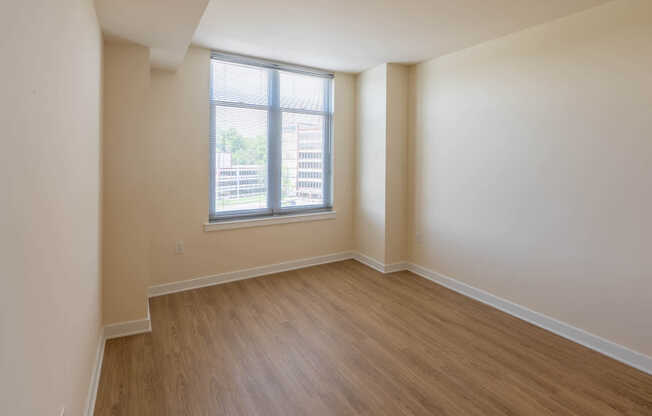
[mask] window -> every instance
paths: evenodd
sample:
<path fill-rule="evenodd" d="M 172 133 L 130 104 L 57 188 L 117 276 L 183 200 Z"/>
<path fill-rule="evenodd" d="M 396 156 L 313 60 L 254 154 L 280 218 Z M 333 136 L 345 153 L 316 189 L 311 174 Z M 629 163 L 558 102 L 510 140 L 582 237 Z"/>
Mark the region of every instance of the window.
<path fill-rule="evenodd" d="M 211 59 L 210 82 L 210 221 L 241 217 L 273 215 L 331 209 L 331 186 L 332 74 L 324 73 L 315 70 L 222 54 L 214 52 Z"/>

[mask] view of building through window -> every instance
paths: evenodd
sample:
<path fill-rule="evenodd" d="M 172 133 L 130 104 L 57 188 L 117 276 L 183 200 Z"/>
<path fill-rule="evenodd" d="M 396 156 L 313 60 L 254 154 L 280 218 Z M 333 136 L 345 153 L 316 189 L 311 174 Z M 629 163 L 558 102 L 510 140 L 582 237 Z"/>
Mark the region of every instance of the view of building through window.
<path fill-rule="evenodd" d="M 270 163 L 280 170 L 280 184 L 275 185 L 278 193 L 277 206 L 288 209 L 325 204 L 324 167 L 325 138 L 327 134 L 328 110 L 324 100 L 327 82 L 322 78 L 279 71 L 275 74 L 267 69 L 223 62 L 212 61 L 213 127 L 215 144 L 214 177 L 214 212 L 257 211 L 270 209 L 268 196 L 270 191 L 269 171 Z M 270 131 L 270 112 L 273 100 L 277 100 L 276 114 L 280 114 L 280 131 Z M 270 140 L 280 141 L 280 151 L 274 159 L 270 161 Z M 275 76 L 276 89 L 270 89 L 271 79 Z"/>
<path fill-rule="evenodd" d="M 267 206 L 267 149 L 266 112 L 263 119 L 252 110 L 245 110 L 244 118 L 249 118 L 249 125 L 263 127 L 258 131 L 254 128 L 238 128 L 238 123 L 223 117 L 218 123 L 216 146 L 216 187 L 217 211 L 245 210 L 263 208 Z M 323 140 L 324 120 L 322 116 L 287 113 L 283 114 L 282 144 L 282 207 L 320 204 L 323 199 Z M 227 112 L 231 113 L 238 109 L 229 108 Z"/>
<path fill-rule="evenodd" d="M 288 113 L 283 113 L 282 151 L 282 193 L 281 197 L 282 207 L 290 206 L 313 205 L 321 203 L 323 199 L 323 183 L 322 179 L 323 171 L 323 152 L 324 120 L 323 116 Z"/>
<path fill-rule="evenodd" d="M 267 208 L 267 177 L 268 173 L 267 162 L 268 147 L 267 130 L 267 111 L 226 107 L 219 107 L 216 111 L 216 144 L 215 148 L 216 156 L 215 182 L 216 188 L 216 211 L 247 210 Z"/>

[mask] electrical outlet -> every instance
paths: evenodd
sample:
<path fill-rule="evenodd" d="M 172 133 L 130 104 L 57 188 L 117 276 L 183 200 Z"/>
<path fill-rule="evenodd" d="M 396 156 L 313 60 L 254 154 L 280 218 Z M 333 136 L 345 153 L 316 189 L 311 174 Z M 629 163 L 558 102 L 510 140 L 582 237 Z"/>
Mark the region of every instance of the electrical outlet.
<path fill-rule="evenodd" d="M 421 232 L 416 232 L 415 237 L 417 243 L 422 244 L 424 239 L 423 233 Z"/>
<path fill-rule="evenodd" d="M 60 416 L 65 416 L 65 407 L 62 407 L 61 409 Z"/>
<path fill-rule="evenodd" d="M 183 254 L 184 252 L 184 242 L 181 240 L 180 240 L 176 242 L 175 253 L 178 254 Z"/>

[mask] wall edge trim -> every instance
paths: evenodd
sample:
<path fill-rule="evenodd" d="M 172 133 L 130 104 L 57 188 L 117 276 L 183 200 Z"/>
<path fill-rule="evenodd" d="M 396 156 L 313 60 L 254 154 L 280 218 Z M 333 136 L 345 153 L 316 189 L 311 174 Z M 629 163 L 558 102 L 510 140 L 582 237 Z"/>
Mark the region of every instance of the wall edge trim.
<path fill-rule="evenodd" d="M 106 340 L 104 333 L 104 327 L 100 328 L 98 342 L 93 369 L 91 374 L 91 378 L 85 408 L 85 416 L 93 416 L 94 412 L 101 373 Z"/>

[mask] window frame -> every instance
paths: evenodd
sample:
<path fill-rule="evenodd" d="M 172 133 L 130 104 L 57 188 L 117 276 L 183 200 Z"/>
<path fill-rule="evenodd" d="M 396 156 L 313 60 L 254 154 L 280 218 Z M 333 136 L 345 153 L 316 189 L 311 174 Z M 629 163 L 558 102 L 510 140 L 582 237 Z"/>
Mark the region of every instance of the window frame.
<path fill-rule="evenodd" d="M 212 51 L 210 59 L 209 110 L 210 115 L 209 140 L 210 165 L 209 196 L 209 222 L 231 221 L 232 220 L 331 211 L 333 207 L 332 187 L 333 109 L 333 74 L 312 68 L 278 63 L 272 61 Z M 267 208 L 216 212 L 216 111 L 218 107 L 228 107 L 261 110 L 266 111 L 268 119 L 267 130 L 268 137 L 267 146 Z M 310 205 L 286 207 L 282 207 L 282 122 L 284 113 L 318 115 L 324 118 L 324 130 L 322 154 L 322 181 L 323 203 Z M 264 68 L 268 71 L 268 105 L 242 103 L 216 100 L 213 89 L 214 83 L 212 66 L 214 61 Z M 280 71 L 296 73 L 303 75 L 322 78 L 324 83 L 324 104 L 323 111 L 309 110 L 294 108 L 280 107 Z"/>

